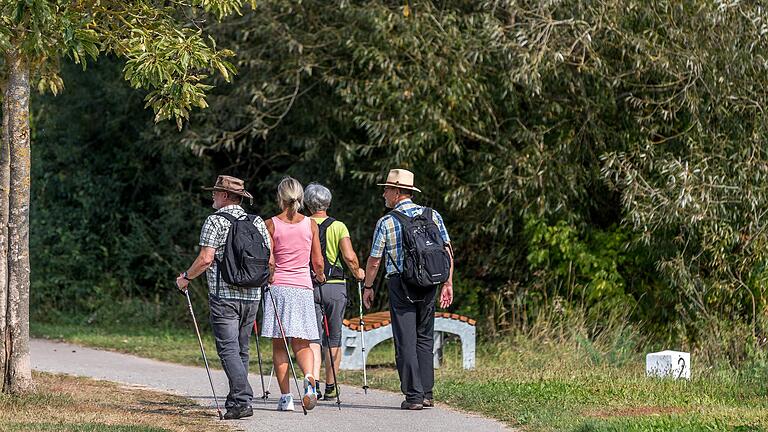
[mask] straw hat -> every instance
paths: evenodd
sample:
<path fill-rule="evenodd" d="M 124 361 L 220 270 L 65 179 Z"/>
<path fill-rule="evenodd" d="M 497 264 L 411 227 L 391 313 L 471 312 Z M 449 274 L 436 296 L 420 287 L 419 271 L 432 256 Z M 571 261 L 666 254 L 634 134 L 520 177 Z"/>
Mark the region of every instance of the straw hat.
<path fill-rule="evenodd" d="M 385 183 L 381 183 L 376 185 L 382 186 L 386 186 L 397 187 L 397 188 L 413 190 L 417 192 L 422 192 L 414 186 L 414 174 L 408 170 L 402 169 L 393 169 L 389 171 L 389 172 Z"/>
<path fill-rule="evenodd" d="M 219 175 L 214 186 L 212 187 L 205 187 L 202 189 L 206 190 L 223 191 L 233 193 L 248 198 L 252 200 L 253 196 L 244 189 L 244 181 L 235 177 L 224 175 Z"/>

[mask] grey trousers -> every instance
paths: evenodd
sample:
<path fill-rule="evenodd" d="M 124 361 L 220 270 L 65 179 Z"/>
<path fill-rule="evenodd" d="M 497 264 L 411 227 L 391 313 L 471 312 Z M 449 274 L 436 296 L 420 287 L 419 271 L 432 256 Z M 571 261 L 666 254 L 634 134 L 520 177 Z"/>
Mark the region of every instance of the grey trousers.
<path fill-rule="evenodd" d="M 259 305 L 258 301 L 237 300 L 223 299 L 213 295 L 209 295 L 210 313 L 210 320 L 216 344 L 217 352 L 220 358 L 222 366 L 228 379 L 229 389 L 225 405 L 227 409 L 237 406 L 242 407 L 250 407 L 253 396 L 253 391 L 248 381 L 249 347 L 250 338 Z"/>
<path fill-rule="evenodd" d="M 401 390 L 407 402 L 412 403 L 422 403 L 424 399 L 433 399 L 434 374 L 433 363 L 435 308 L 437 286 L 418 296 L 419 301 L 413 304 L 406 298 L 399 276 L 393 276 L 388 280 L 390 308 L 397 369 L 401 383 Z M 416 300 L 414 295 L 416 289 L 410 288 L 411 300 Z"/>
<path fill-rule="evenodd" d="M 320 337 L 319 341 L 323 347 L 341 347 L 341 337 L 344 315 L 348 299 L 346 285 L 345 283 L 328 283 L 321 286 L 315 285 L 314 289 L 315 307 L 316 316 Z M 326 331 L 322 313 L 324 307 L 328 320 L 330 338 L 326 337 Z M 322 309 L 321 306 L 321 293 L 322 295 Z"/>

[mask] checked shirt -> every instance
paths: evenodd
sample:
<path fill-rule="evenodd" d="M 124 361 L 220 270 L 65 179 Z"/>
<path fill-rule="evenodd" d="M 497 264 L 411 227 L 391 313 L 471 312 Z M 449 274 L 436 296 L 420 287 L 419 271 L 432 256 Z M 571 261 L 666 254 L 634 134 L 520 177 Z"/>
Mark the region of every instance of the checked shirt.
<path fill-rule="evenodd" d="M 218 265 L 217 260 L 222 260 L 227 236 L 231 223 L 222 216 L 217 216 L 217 214 L 225 212 L 239 218 L 247 213 L 238 205 L 231 205 L 222 208 L 215 213 L 208 216 L 202 227 L 199 245 L 203 247 L 211 247 L 216 249 L 215 255 L 216 259 L 206 272 L 209 294 L 216 295 L 217 287 L 217 273 Z M 219 298 L 234 300 L 260 300 L 260 288 L 243 288 L 231 286 L 223 280 L 219 280 Z M 257 217 L 254 224 L 265 240 L 269 248 L 271 239 L 265 224 L 261 218 Z"/>
<path fill-rule="evenodd" d="M 374 258 L 380 258 L 385 255 L 386 271 L 386 275 L 389 276 L 398 273 L 398 268 L 402 270 L 403 262 L 401 225 L 399 221 L 394 217 L 388 214 L 379 219 L 374 230 L 374 236 L 371 249 L 370 256 Z M 393 210 L 398 211 L 410 217 L 423 213 L 424 207 L 415 204 L 409 198 L 398 203 Z M 450 242 L 450 238 L 446 229 L 441 215 L 433 209 L 432 218 L 439 228 L 442 239 L 446 244 Z M 396 262 L 396 266 L 392 262 L 393 258 Z"/>

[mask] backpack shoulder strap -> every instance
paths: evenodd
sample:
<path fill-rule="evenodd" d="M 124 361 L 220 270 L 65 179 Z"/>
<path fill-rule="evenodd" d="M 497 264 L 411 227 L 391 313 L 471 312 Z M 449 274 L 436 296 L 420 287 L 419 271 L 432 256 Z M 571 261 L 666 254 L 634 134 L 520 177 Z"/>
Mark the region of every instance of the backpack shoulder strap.
<path fill-rule="evenodd" d="M 335 219 L 331 217 L 327 217 L 320 225 L 319 223 L 319 227 L 324 233 L 329 228 L 332 223 L 336 221 Z"/>
<path fill-rule="evenodd" d="M 320 228 L 323 233 L 323 241 L 327 238 L 325 234 L 326 230 L 334 223 L 338 221 L 331 217 L 327 217 L 327 219 L 323 221 L 323 224 L 321 224 Z M 337 254 L 335 262 L 331 263 L 329 260 L 329 264 L 335 267 L 341 267 L 341 262 L 342 264 L 341 257 L 342 255 L 340 249 Z M 323 250 L 323 255 L 327 258 Z M 325 227 L 322 226 L 325 225 Z M 327 243 L 326 246 L 327 249 Z"/>
<path fill-rule="evenodd" d="M 411 218 L 403 213 L 396 210 L 391 210 L 388 214 L 392 216 L 400 222 L 401 224 L 408 225 L 411 223 Z"/>
<path fill-rule="evenodd" d="M 224 212 L 218 212 L 214 214 L 214 215 L 222 217 L 229 221 L 230 223 L 234 223 L 238 218 L 228 213 Z"/>
<path fill-rule="evenodd" d="M 327 230 L 334 221 L 335 223 L 335 218 L 328 217 L 318 226 L 319 230 L 319 238 L 321 247 L 321 251 L 324 258 L 327 262 L 327 257 L 326 253 L 327 249 L 327 235 L 326 237 Z"/>
<path fill-rule="evenodd" d="M 427 219 L 429 221 L 433 221 L 433 212 L 432 208 L 428 207 L 424 207 L 422 212 L 421 215 Z"/>
<path fill-rule="evenodd" d="M 254 226 L 259 222 L 264 223 L 263 219 L 259 216 L 255 214 L 251 214 L 247 213 L 243 216 L 246 218 L 242 220 L 247 220 L 251 222 Z"/>
<path fill-rule="evenodd" d="M 221 269 L 221 261 L 214 255 L 214 259 L 217 265 L 216 278 L 216 295 L 218 296 L 220 293 Z M 230 222 L 230 228 L 238 219 L 238 218 L 226 212 L 217 212 L 213 215 L 222 217 Z"/>
<path fill-rule="evenodd" d="M 408 227 L 411 223 L 411 218 L 400 212 L 395 210 L 391 210 L 388 214 L 400 222 L 403 227 Z M 389 259 L 397 271 L 399 273 L 403 273 L 397 264 L 397 263 L 390 253 L 387 251 L 387 255 Z"/>

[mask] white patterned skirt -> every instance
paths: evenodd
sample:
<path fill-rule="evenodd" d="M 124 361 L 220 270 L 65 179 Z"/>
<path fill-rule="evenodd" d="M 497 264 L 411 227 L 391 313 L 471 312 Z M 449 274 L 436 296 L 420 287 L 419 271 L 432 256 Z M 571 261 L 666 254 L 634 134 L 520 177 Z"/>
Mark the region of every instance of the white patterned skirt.
<path fill-rule="evenodd" d="M 264 296 L 262 330 L 262 336 L 272 338 L 282 338 L 278 321 L 275 316 L 275 306 L 285 332 L 286 337 L 308 340 L 319 340 L 319 335 L 315 312 L 313 290 L 276 285 L 272 285 Z M 272 298 L 276 302 L 273 307 Z"/>

